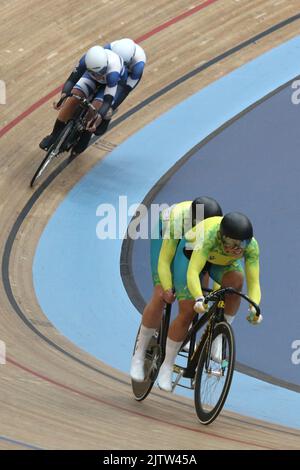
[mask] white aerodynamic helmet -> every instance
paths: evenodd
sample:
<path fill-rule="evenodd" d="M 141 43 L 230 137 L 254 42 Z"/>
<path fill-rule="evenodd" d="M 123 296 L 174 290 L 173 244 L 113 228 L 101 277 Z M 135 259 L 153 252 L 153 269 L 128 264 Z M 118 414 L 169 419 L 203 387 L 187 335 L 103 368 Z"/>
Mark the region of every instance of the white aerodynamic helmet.
<path fill-rule="evenodd" d="M 136 50 L 136 46 L 133 40 L 128 38 L 124 38 L 113 42 L 111 45 L 112 50 L 116 53 L 122 58 L 123 58 L 125 64 L 128 65 L 131 61 L 134 55 Z"/>
<path fill-rule="evenodd" d="M 85 63 L 88 71 L 93 72 L 97 74 L 105 74 L 107 69 L 108 63 L 108 58 L 106 52 L 104 48 L 100 46 L 92 46 L 87 52 L 85 58 Z"/>

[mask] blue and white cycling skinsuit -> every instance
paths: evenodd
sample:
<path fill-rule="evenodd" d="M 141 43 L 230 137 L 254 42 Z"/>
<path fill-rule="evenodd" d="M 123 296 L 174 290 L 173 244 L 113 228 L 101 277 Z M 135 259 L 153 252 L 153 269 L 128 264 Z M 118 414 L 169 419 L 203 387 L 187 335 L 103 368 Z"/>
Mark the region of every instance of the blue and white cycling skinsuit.
<path fill-rule="evenodd" d="M 91 98 L 93 95 L 95 100 L 103 101 L 105 95 L 111 95 L 115 101 L 117 94 L 118 84 L 126 71 L 122 58 L 112 51 L 107 49 L 108 62 L 107 71 L 100 79 L 96 79 L 91 73 L 87 71 L 85 60 L 85 55 L 80 59 L 79 63 L 73 72 L 80 78 L 74 86 L 74 88 L 82 91 L 86 98 Z"/>
<path fill-rule="evenodd" d="M 122 84 L 127 85 L 132 89 L 136 87 L 140 80 L 141 80 L 146 62 L 146 56 L 144 51 L 141 46 L 135 43 L 135 52 L 133 57 L 130 63 L 125 68 L 125 72 L 122 76 L 121 80 Z M 113 41 L 113 42 L 105 45 L 104 48 L 114 51 L 114 45 L 119 41 Z"/>
<path fill-rule="evenodd" d="M 144 51 L 137 43 L 135 46 L 135 53 L 129 65 L 125 66 L 122 58 L 113 51 L 114 45 L 117 41 L 104 45 L 107 52 L 108 58 L 108 65 L 106 73 L 101 79 L 97 79 L 88 71 L 85 62 L 85 55 L 82 56 L 78 64 L 72 72 L 73 83 L 74 88 L 82 91 L 87 99 L 93 96 L 95 100 L 102 101 L 107 94 L 113 97 L 112 107 L 116 109 L 126 97 L 137 85 L 141 79 L 146 61 L 146 56 Z"/>
<path fill-rule="evenodd" d="M 82 56 L 78 64 L 74 69 L 65 83 L 63 87 L 62 93 L 69 94 L 73 88 L 81 91 L 87 99 L 104 102 L 101 107 L 99 113 L 103 119 L 101 123 L 96 129 L 95 133 L 98 137 L 104 134 L 108 128 L 112 113 L 108 113 L 109 109 L 115 110 L 125 99 L 128 95 L 137 85 L 141 79 L 146 61 L 146 56 L 143 50 L 139 45 L 135 44 L 135 52 L 129 64 L 125 66 L 123 59 L 117 53 L 113 51 L 114 45 L 119 41 L 115 41 L 104 46 L 107 55 L 108 63 L 106 73 L 99 78 L 88 71 L 85 60 L 86 54 Z M 85 131 L 76 149 L 78 153 L 84 151 L 88 144 L 91 134 L 87 131 Z"/>

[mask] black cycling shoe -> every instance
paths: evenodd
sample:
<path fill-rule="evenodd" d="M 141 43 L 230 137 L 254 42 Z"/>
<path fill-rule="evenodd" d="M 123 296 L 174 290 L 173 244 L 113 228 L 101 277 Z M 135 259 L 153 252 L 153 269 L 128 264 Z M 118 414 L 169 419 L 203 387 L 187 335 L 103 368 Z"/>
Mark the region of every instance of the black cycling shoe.
<path fill-rule="evenodd" d="M 48 150 L 53 143 L 54 141 L 54 137 L 50 134 L 43 138 L 41 142 L 39 143 L 39 147 L 43 150 Z"/>
<path fill-rule="evenodd" d="M 90 140 L 92 135 L 89 131 L 85 130 L 81 133 L 80 139 L 74 147 L 73 147 L 71 156 L 77 155 L 84 152 L 88 146 Z"/>
<path fill-rule="evenodd" d="M 107 130 L 110 123 L 110 120 L 102 120 L 102 121 L 98 127 L 97 127 L 95 132 L 93 133 L 97 136 L 101 136 L 104 135 Z"/>

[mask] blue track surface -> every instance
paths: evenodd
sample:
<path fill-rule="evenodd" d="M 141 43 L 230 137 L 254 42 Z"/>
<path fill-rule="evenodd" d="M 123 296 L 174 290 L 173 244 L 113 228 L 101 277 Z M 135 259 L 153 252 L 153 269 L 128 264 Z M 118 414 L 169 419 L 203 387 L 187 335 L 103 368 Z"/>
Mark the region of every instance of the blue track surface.
<path fill-rule="evenodd" d="M 98 205 L 102 203 L 112 203 L 117 207 L 119 194 L 127 195 L 129 204 L 140 202 L 159 178 L 189 150 L 213 131 L 253 103 L 288 81 L 300 73 L 300 66 L 295 59 L 300 53 L 300 37 L 275 49 L 209 86 L 159 118 L 122 144 L 75 186 L 50 220 L 40 240 L 36 254 L 33 269 L 34 283 L 38 299 L 44 312 L 60 331 L 81 347 L 120 370 L 128 371 L 132 346 L 140 318 L 127 296 L 120 277 L 119 261 L 122 240 L 99 240 L 96 236 L 96 225 L 100 218 L 95 215 Z M 245 377 L 241 378 L 241 386 L 247 381 L 247 401 L 241 400 L 237 374 L 234 386 L 230 395 L 229 407 L 252 415 L 296 427 L 300 426 L 293 410 L 299 405 L 300 395 L 286 390 L 280 390 L 289 406 L 289 413 L 285 410 L 274 417 L 273 409 L 277 404 L 276 387 Z M 256 337 L 247 328 L 247 334 L 252 335 L 249 350 L 255 353 L 254 342 Z M 255 397 L 256 392 L 263 401 L 262 407 Z M 255 201 L 255 193 L 251 194 Z"/>

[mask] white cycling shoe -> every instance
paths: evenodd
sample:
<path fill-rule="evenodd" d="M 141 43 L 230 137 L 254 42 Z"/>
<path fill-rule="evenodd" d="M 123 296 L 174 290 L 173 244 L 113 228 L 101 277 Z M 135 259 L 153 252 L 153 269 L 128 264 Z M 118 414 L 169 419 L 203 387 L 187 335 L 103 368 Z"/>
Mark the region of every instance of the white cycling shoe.
<path fill-rule="evenodd" d="M 144 365 L 144 359 L 143 359 L 133 356 L 132 359 L 130 373 L 131 378 L 135 381 L 138 382 L 142 382 L 145 380 Z"/>
<path fill-rule="evenodd" d="M 157 380 L 158 385 L 160 389 L 165 391 L 167 392 L 171 392 L 172 390 L 172 378 L 173 368 L 170 368 L 170 367 L 163 364 L 160 369 L 159 372 Z"/>
<path fill-rule="evenodd" d="M 215 339 L 212 344 L 211 351 L 211 359 L 215 362 L 221 364 L 222 362 L 222 336 L 220 333 Z"/>

